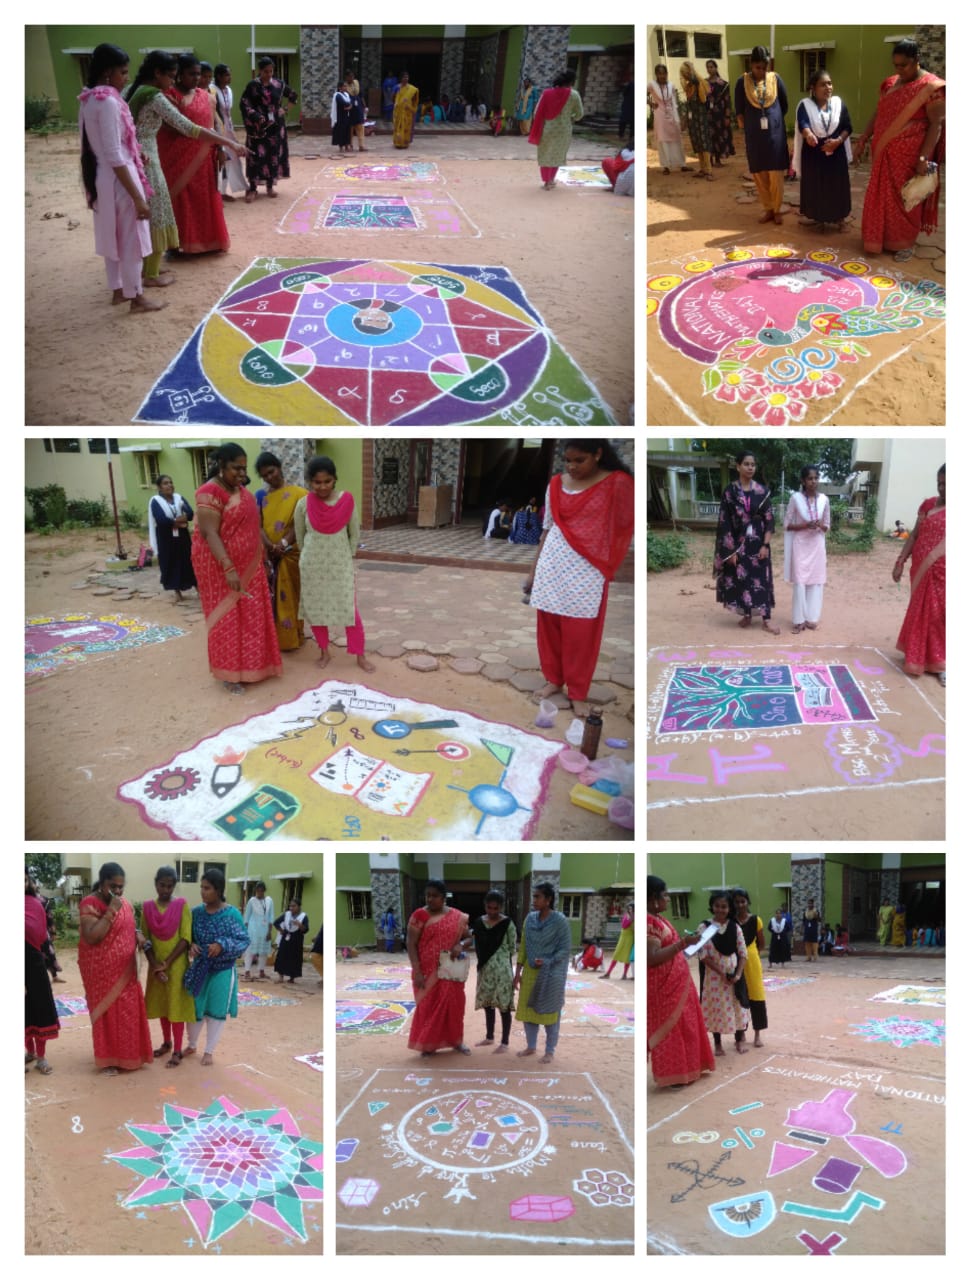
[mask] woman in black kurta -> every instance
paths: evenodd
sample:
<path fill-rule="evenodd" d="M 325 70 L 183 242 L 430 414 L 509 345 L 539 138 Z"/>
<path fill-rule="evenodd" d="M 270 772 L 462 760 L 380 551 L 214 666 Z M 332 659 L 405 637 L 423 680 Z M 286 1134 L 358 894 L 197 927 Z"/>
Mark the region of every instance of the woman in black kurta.
<path fill-rule="evenodd" d="M 781 207 L 784 195 L 784 177 L 789 165 L 789 156 L 785 121 L 788 105 L 786 88 L 780 77 L 768 69 L 768 51 L 759 45 L 752 50 L 750 70 L 735 83 L 735 111 L 739 127 L 744 128 L 748 167 L 753 177 L 763 210 L 759 221 L 782 224 Z"/>
<path fill-rule="evenodd" d="M 156 480 L 157 494 L 149 503 L 149 532 L 151 545 L 157 556 L 163 590 L 175 592 L 175 604 L 182 603 L 182 592 L 196 588 L 197 584 L 191 560 L 192 535 L 189 525 L 195 516 L 191 505 L 175 491 L 171 477 L 161 474 Z"/>
<path fill-rule="evenodd" d="M 714 167 L 721 167 L 724 159 L 735 154 L 731 105 L 731 87 L 720 75 L 716 61 L 710 60 L 706 63 L 708 91 L 708 106 L 710 117 L 712 160 Z"/>
<path fill-rule="evenodd" d="M 281 983 L 286 976 L 290 982 L 302 976 L 303 956 L 303 938 L 309 927 L 308 917 L 302 912 L 298 901 L 292 900 L 289 909 L 274 920 L 274 926 L 279 932 L 274 970 L 279 976 L 276 981 Z"/>
<path fill-rule="evenodd" d="M 810 221 L 822 229 L 829 223 L 842 230 L 844 221 L 851 211 L 851 197 L 848 165 L 851 161 L 851 120 L 844 102 L 832 92 L 832 81 L 827 72 L 818 69 L 809 81 L 809 97 L 798 103 L 793 165 L 796 174 L 800 179 L 800 211 L 803 221 Z"/>
<path fill-rule="evenodd" d="M 770 491 L 753 479 L 758 465 L 752 452 L 737 455 L 738 478 L 722 494 L 715 548 L 714 573 L 716 580 L 716 600 L 728 609 L 741 614 L 739 626 L 749 627 L 754 613 L 762 617 L 764 630 L 776 635 L 781 632 L 770 620 L 774 601 L 770 543 L 774 530 Z"/>

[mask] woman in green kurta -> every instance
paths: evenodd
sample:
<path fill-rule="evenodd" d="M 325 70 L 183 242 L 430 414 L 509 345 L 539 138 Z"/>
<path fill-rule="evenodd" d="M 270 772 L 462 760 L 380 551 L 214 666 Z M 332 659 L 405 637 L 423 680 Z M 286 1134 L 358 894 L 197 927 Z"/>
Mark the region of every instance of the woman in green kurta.
<path fill-rule="evenodd" d="M 614 967 L 620 962 L 623 966 L 621 980 L 627 978 L 629 970 L 633 962 L 635 937 L 635 923 L 634 904 L 631 900 L 627 907 L 621 921 L 621 932 L 613 953 L 611 964 L 605 973 L 600 975 L 601 979 L 609 979 Z"/>
<path fill-rule="evenodd" d="M 524 1024 L 527 1048 L 517 1053 L 520 1058 L 536 1054 L 539 1025 L 545 1026 L 545 1053 L 540 1062 L 544 1064 L 552 1063 L 559 1036 L 561 1015 L 565 1000 L 565 987 L 571 948 L 571 937 L 569 923 L 563 914 L 554 910 L 556 890 L 550 882 L 536 884 L 532 899 L 533 911 L 527 915 L 519 948 L 514 984 L 520 991 L 515 1017 Z"/>
<path fill-rule="evenodd" d="M 502 1032 L 501 1043 L 495 1049 L 496 1054 L 508 1051 L 514 1000 L 512 961 L 516 951 L 516 929 L 513 921 L 503 913 L 504 895 L 494 888 L 485 895 L 485 914 L 471 923 L 478 964 L 475 1008 L 485 1010 L 486 1038 L 476 1043 L 476 1048 L 494 1045 L 496 1008 L 500 1011 Z"/>
<path fill-rule="evenodd" d="M 329 626 L 345 626 L 348 654 L 356 656 L 358 666 L 367 673 L 376 670 L 366 657 L 364 629 L 356 603 L 354 559 L 359 541 L 360 525 L 352 495 L 348 491 L 338 492 L 335 463 L 327 456 L 317 456 L 308 465 L 310 492 L 297 503 L 294 514 L 294 527 L 297 544 L 300 548 L 300 570 L 301 584 L 300 617 L 308 622 L 321 651 L 317 666 L 324 667 L 329 663 Z"/>
<path fill-rule="evenodd" d="M 163 1042 L 154 1052 L 154 1058 L 160 1058 L 173 1049 L 167 1067 L 176 1067 L 181 1063 L 185 1023 L 195 1022 L 195 1004 L 193 998 L 184 988 L 183 981 L 188 964 L 188 951 L 192 941 L 191 911 L 185 898 L 173 898 L 177 880 L 176 870 L 168 865 L 158 868 L 155 878 L 156 900 L 142 903 L 142 928 L 147 940 L 146 952 L 150 966 L 145 995 L 146 1016 L 161 1019 Z"/>
<path fill-rule="evenodd" d="M 176 276 L 170 272 L 161 273 L 161 263 L 166 250 L 179 248 L 179 236 L 172 204 L 158 153 L 157 136 L 162 125 L 166 124 L 179 133 L 194 139 L 206 138 L 211 145 L 223 146 L 241 155 L 247 154 L 245 146 L 212 130 L 206 129 L 189 121 L 164 94 L 173 87 L 178 59 L 168 53 L 156 49 L 146 56 L 131 87 L 126 94 L 152 192 L 148 200 L 153 253 L 143 260 L 143 280 L 147 286 L 162 287 L 172 284 Z"/>
<path fill-rule="evenodd" d="M 555 79 L 553 87 L 543 91 L 535 111 L 528 141 L 538 147 L 538 162 L 544 190 L 555 187 L 557 169 L 565 162 L 572 135 L 572 125 L 583 116 L 584 110 L 580 94 L 574 89 L 575 71 L 567 70 Z"/>
<path fill-rule="evenodd" d="M 889 899 L 884 898 L 878 914 L 879 924 L 877 937 L 880 947 L 889 945 L 895 911 Z"/>

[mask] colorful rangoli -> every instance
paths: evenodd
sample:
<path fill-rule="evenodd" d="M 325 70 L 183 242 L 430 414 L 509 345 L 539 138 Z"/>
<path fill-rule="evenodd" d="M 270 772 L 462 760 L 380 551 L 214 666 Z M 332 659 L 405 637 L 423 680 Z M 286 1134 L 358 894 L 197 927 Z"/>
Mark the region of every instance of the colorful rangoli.
<path fill-rule="evenodd" d="M 559 169 L 556 178 L 557 183 L 561 183 L 568 186 L 576 186 L 589 189 L 593 188 L 611 190 L 610 182 L 601 166 L 593 165 L 586 166 L 564 166 Z"/>
<path fill-rule="evenodd" d="M 38 616 L 27 618 L 25 626 L 25 672 L 28 682 L 52 675 L 63 665 L 87 661 L 94 656 L 161 642 L 184 635 L 184 631 L 174 626 L 157 626 L 118 614 L 94 616 L 81 613 L 73 613 L 62 617 Z"/>
<path fill-rule="evenodd" d="M 336 1004 L 336 1029 L 338 1033 L 371 1034 L 390 1034 L 400 1032 L 415 1006 L 415 1001 L 380 1001 L 373 1003 L 361 1003 L 349 1000 L 337 999 Z"/>
<path fill-rule="evenodd" d="M 900 1017 L 884 1019 L 868 1019 L 859 1024 L 852 1024 L 848 1029 L 849 1035 L 858 1036 L 870 1043 L 890 1044 L 898 1048 L 906 1048 L 914 1046 L 943 1046 L 945 1038 L 945 1024 L 943 1020 L 922 1020 Z"/>
<path fill-rule="evenodd" d="M 506 268 L 354 259 L 329 260 L 260 258 L 230 287 L 154 385 L 138 412 L 136 421 L 239 429 L 264 425 L 336 426 L 607 425 L 614 421 L 595 388 L 558 343 Z"/>
<path fill-rule="evenodd" d="M 406 183 L 412 182 L 444 184 L 445 180 L 437 165 L 430 161 L 410 161 L 385 164 L 373 163 L 340 163 L 327 166 L 316 176 L 316 181 L 362 182 L 367 183 L 383 182 Z"/>
<path fill-rule="evenodd" d="M 910 278 L 892 267 L 889 274 L 839 249 L 822 248 L 801 258 L 792 247 L 755 246 L 702 250 L 651 267 L 647 285 L 647 314 L 652 318 L 648 341 L 648 369 L 658 385 L 673 395 L 693 423 L 737 423 L 740 414 L 765 427 L 827 423 L 845 405 L 858 382 L 901 353 L 900 336 L 911 339 L 945 323 L 945 288 L 936 281 Z M 662 377 L 657 368 L 658 343 L 664 343 L 684 358 L 681 377 Z"/>
<path fill-rule="evenodd" d="M 329 236 L 336 231 L 378 233 L 392 231 L 414 232 L 433 237 L 478 237 L 482 234 L 458 203 L 442 191 L 424 190 L 391 193 L 374 191 L 364 194 L 353 191 L 335 191 L 319 187 L 312 187 L 305 190 L 284 214 L 276 229 L 282 234 L 301 234 L 320 233 Z"/>
<path fill-rule="evenodd" d="M 283 1238 L 307 1242 L 306 1207 L 322 1201 L 322 1144 L 304 1137 L 291 1114 L 283 1107 L 243 1111 L 221 1095 L 203 1111 L 167 1104 L 163 1107 L 164 1123 L 125 1124 L 138 1146 L 106 1156 L 144 1179 L 122 1202 L 124 1207 L 139 1210 L 181 1204 L 206 1248 L 245 1221 L 261 1222 L 277 1230 Z"/>
<path fill-rule="evenodd" d="M 120 799 L 137 804 L 146 822 L 179 839 L 263 840 L 272 839 L 335 840 L 529 838 L 543 806 L 560 744 L 508 725 L 487 722 L 467 713 L 403 699 L 364 686 L 328 681 L 290 701 L 215 734 L 118 788 Z"/>
<path fill-rule="evenodd" d="M 237 997 L 239 1005 L 250 1007 L 274 1007 L 291 1006 L 299 1003 L 297 1000 L 274 995 L 248 988 L 239 987 Z"/>
<path fill-rule="evenodd" d="M 922 1005 L 945 1008 L 946 1002 L 946 985 L 922 985 L 902 984 L 869 997 L 869 1001 L 895 1003 L 910 1005 Z"/>

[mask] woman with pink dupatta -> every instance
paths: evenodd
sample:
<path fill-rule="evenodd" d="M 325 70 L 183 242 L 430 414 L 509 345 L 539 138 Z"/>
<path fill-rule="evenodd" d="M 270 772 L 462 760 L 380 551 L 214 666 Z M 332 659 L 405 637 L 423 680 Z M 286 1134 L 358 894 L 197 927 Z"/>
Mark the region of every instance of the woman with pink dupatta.
<path fill-rule="evenodd" d="M 425 887 L 425 907 L 417 909 L 409 919 L 407 931 L 407 949 L 412 969 L 412 983 L 416 1004 L 408 1044 L 409 1049 L 420 1051 L 423 1057 L 430 1056 L 442 1048 L 451 1048 L 466 1055 L 471 1051 L 463 1042 L 465 999 L 464 983 L 469 971 L 469 961 L 465 954 L 465 945 L 472 937 L 467 915 L 446 904 L 447 887 L 442 880 L 431 879 Z"/>
<path fill-rule="evenodd" d="M 358 668 L 371 673 L 376 667 L 365 657 L 365 632 L 357 606 L 354 560 L 359 540 L 360 526 L 352 494 L 338 491 L 335 463 L 328 456 L 317 456 L 308 465 L 310 491 L 296 503 L 293 519 L 296 542 L 300 549 L 300 576 L 301 588 L 299 616 L 309 624 L 321 651 L 317 665 L 324 668 L 329 662 L 329 628 L 336 625 L 345 627 L 348 654 L 356 657 Z"/>
<path fill-rule="evenodd" d="M 938 225 L 939 184 L 928 196 L 907 211 L 900 192 L 910 178 L 926 176 L 932 164 L 943 164 L 944 152 L 945 82 L 920 66 L 917 42 L 905 38 L 894 45 L 892 57 L 895 73 L 881 84 L 879 106 L 858 140 L 854 162 L 858 164 L 871 138 L 872 142 L 872 166 L 862 214 L 862 238 L 865 253 L 893 253 L 895 262 L 905 262 L 911 258 L 919 233 L 931 234 Z"/>
<path fill-rule="evenodd" d="M 114 1076 L 120 1071 L 136 1070 L 154 1060 L 144 998 L 137 973 L 136 950 L 146 940 L 136 931 L 133 907 L 124 899 L 125 871 L 118 863 L 108 862 L 101 867 L 91 895 L 81 900 L 78 962 L 91 1021 L 96 1067 L 105 1075 Z"/>
<path fill-rule="evenodd" d="M 946 685 L 946 584 L 945 541 L 946 521 L 944 464 L 937 473 L 937 499 L 929 498 L 921 504 L 913 533 L 905 542 L 892 570 L 893 581 L 900 582 L 906 559 L 912 556 L 910 603 L 895 647 L 905 655 L 904 672 L 917 677 L 925 672 L 935 674 L 942 685 Z"/>
<path fill-rule="evenodd" d="M 539 149 L 537 157 L 544 190 L 555 187 L 558 168 L 565 163 L 572 136 L 572 124 L 582 118 L 584 111 L 582 100 L 574 85 L 576 76 L 574 70 L 567 70 L 555 79 L 553 87 L 543 91 L 535 111 L 528 141 Z"/>

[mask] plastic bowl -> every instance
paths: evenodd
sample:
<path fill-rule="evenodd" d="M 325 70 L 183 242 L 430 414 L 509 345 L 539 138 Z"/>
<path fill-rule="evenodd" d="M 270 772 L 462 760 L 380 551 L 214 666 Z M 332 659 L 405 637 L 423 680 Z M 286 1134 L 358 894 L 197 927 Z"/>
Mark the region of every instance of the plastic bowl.
<path fill-rule="evenodd" d="M 539 709 L 535 718 L 535 726 L 539 728 L 548 728 L 553 727 L 559 709 L 557 705 L 547 700 L 542 700 L 539 705 Z"/>
<path fill-rule="evenodd" d="M 608 817 L 611 822 L 625 829 L 634 830 L 634 802 L 627 797 L 620 795 L 611 800 L 608 809 Z"/>
<path fill-rule="evenodd" d="M 566 746 L 558 755 L 558 764 L 567 772 L 580 775 L 588 766 L 589 762 L 584 753 Z"/>

